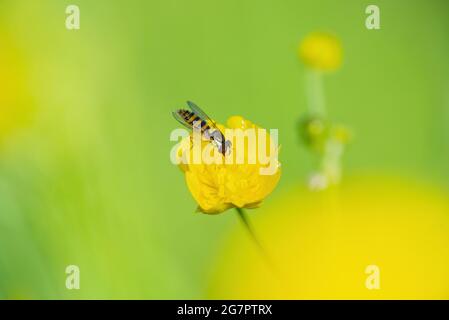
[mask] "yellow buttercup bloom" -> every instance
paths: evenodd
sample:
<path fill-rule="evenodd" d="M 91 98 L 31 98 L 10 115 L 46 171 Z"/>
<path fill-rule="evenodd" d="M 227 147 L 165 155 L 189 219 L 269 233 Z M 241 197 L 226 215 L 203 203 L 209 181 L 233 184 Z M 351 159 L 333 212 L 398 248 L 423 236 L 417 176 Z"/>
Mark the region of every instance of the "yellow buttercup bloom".
<path fill-rule="evenodd" d="M 449 198 L 446 192 L 428 184 L 377 174 L 348 178 L 337 187 L 318 193 L 299 186 L 284 194 L 281 199 L 262 208 L 255 225 L 277 269 L 277 273 L 271 272 L 251 243 L 243 241 L 247 235 L 237 229 L 219 255 L 210 284 L 208 298 L 215 299 L 449 299 L 449 236 Z"/>
<path fill-rule="evenodd" d="M 331 34 L 319 32 L 315 32 L 308 35 L 300 44 L 298 52 L 300 58 L 307 67 L 321 71 L 332 71 L 338 69 L 342 63 L 342 47 L 339 39 Z"/>
<path fill-rule="evenodd" d="M 276 157 L 275 162 L 276 169 L 274 174 L 264 175 L 260 173 L 260 169 L 268 167 L 268 164 L 262 163 L 258 157 L 255 163 L 248 163 L 248 151 L 252 148 L 245 139 L 244 147 L 245 161 L 242 163 L 235 161 L 235 155 L 238 144 L 232 140 L 232 146 L 229 154 L 224 156 L 220 154 L 223 159 L 222 163 L 181 163 L 180 167 L 185 174 L 186 183 L 192 195 L 198 204 L 198 210 L 204 213 L 211 214 L 217 214 L 231 208 L 253 208 L 258 207 L 263 200 L 273 191 L 280 178 L 280 165 Z M 251 122 L 239 116 L 233 116 L 228 119 L 227 124 L 227 129 L 260 129 Z M 184 140 L 177 154 L 181 155 L 190 149 L 189 142 L 191 136 Z M 211 143 L 207 141 L 203 141 L 201 148 L 203 152 L 208 147 L 210 148 Z M 218 125 L 219 129 L 224 133 L 226 138 L 226 127 Z M 269 145 L 272 140 L 267 133 L 267 139 Z M 259 131 L 255 130 L 257 139 L 259 136 Z M 266 148 L 270 151 L 270 147 Z M 228 161 L 232 158 L 233 161 Z"/>

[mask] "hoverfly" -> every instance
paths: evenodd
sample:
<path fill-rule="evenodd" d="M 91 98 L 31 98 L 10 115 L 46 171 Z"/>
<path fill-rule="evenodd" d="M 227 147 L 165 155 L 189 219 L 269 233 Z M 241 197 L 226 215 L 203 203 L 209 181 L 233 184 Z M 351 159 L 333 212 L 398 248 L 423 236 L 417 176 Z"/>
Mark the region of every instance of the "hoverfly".
<path fill-rule="evenodd" d="M 175 119 L 189 129 L 193 131 L 194 127 L 200 129 L 202 135 L 206 140 L 210 140 L 218 149 L 225 156 L 230 150 L 232 144 L 229 140 L 225 140 L 224 134 L 218 129 L 215 122 L 207 116 L 207 114 L 195 104 L 191 101 L 187 101 L 187 104 L 191 110 L 191 111 L 184 109 L 179 109 L 173 112 L 172 113 Z"/>

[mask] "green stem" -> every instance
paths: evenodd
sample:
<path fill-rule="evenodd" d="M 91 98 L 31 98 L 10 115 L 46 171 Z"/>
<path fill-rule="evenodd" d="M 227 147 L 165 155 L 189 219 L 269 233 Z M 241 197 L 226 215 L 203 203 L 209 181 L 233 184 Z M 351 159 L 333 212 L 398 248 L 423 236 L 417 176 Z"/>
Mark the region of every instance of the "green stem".
<path fill-rule="evenodd" d="M 242 208 L 237 208 L 238 207 L 235 208 L 245 227 L 251 237 L 256 245 L 259 249 L 262 255 L 265 259 L 268 264 L 274 269 L 273 264 L 261 243 L 257 237 L 251 224 L 245 212 Z"/>
<path fill-rule="evenodd" d="M 257 246 L 262 249 L 260 242 L 255 234 L 254 230 L 252 226 L 249 221 L 248 217 L 246 215 L 245 211 L 241 208 L 236 207 L 238 214 L 246 228 L 248 232 L 253 239 Z"/>
<path fill-rule="evenodd" d="M 306 83 L 308 103 L 309 113 L 315 115 L 325 117 L 326 115 L 325 99 L 324 92 L 322 73 L 318 71 L 314 70 L 308 70 L 306 74 Z"/>

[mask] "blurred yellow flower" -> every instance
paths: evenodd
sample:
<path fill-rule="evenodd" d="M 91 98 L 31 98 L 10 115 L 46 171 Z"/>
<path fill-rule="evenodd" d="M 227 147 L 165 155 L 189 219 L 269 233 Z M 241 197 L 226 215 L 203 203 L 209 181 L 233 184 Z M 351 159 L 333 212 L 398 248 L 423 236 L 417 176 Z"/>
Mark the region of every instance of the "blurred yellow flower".
<path fill-rule="evenodd" d="M 2 31 L 2 28 L 0 24 L 0 88 L 0 145 L 7 138 L 17 129 L 27 124 L 30 120 L 32 113 L 30 93 L 26 91 L 26 85 L 23 62 L 18 51 L 10 37 Z"/>
<path fill-rule="evenodd" d="M 348 179 L 337 187 L 318 193 L 297 187 L 277 202 L 264 207 L 253 222 L 279 273 L 273 274 L 252 243 L 242 241 L 246 235 L 239 231 L 232 235 L 225 250 L 220 252 L 212 280 L 208 298 L 217 299 L 449 299 L 449 236 L 449 199 L 447 193 L 437 188 L 405 180 L 377 175 Z M 372 287 L 373 269 L 378 269 L 378 287 Z"/>
<path fill-rule="evenodd" d="M 332 71 L 338 69 L 342 62 L 342 47 L 339 39 L 331 34 L 320 32 L 315 32 L 308 35 L 300 44 L 298 52 L 300 58 L 307 67 L 321 71 Z"/>
<path fill-rule="evenodd" d="M 242 163 L 235 161 L 235 152 L 238 144 L 231 140 L 232 144 L 231 152 L 225 156 L 222 164 L 190 163 L 181 163 L 179 166 L 185 174 L 186 183 L 192 195 L 198 204 L 198 210 L 204 213 L 211 214 L 217 214 L 231 208 L 254 208 L 259 206 L 263 199 L 267 197 L 275 188 L 280 178 L 280 165 L 276 158 L 276 169 L 274 174 L 270 175 L 264 175 L 260 174 L 260 169 L 269 166 L 261 163 L 259 158 L 254 164 L 246 163 L 250 161 Z M 260 129 L 250 121 L 238 116 L 233 116 L 228 119 L 227 124 L 228 129 Z M 180 156 L 189 148 L 189 144 L 190 136 L 182 143 L 178 152 Z M 248 140 L 245 140 L 244 149 L 246 159 L 248 159 L 248 152 L 251 147 L 248 144 Z M 202 147 L 203 151 L 208 146 L 210 146 L 210 142 L 203 140 Z M 226 134 L 226 128 L 221 125 L 217 125 L 220 130 Z M 268 144 L 272 141 L 269 134 L 266 135 Z M 259 131 L 255 130 L 256 136 L 258 140 Z M 227 162 L 233 157 L 232 161 Z"/>

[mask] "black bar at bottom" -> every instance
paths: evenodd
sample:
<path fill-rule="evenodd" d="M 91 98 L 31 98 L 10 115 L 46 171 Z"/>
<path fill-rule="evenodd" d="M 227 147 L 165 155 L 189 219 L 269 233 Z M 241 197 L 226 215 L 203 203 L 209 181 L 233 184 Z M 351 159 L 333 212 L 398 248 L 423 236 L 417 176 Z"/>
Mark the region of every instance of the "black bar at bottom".
<path fill-rule="evenodd" d="M 15 301 L 9 300 L 0 302 L 2 310 L 11 309 L 15 316 L 27 310 L 35 313 L 53 311 L 58 309 L 66 315 L 83 317 L 96 315 L 103 316 L 109 313 L 128 319 L 131 315 L 139 315 L 139 319 L 291 319 L 296 319 L 325 316 L 344 316 L 349 317 L 353 316 L 359 319 L 375 317 L 398 316 L 402 318 L 407 315 L 416 316 L 420 315 L 428 317 L 435 312 L 445 312 L 449 307 L 448 301 L 420 301 L 406 300 L 396 301 L 390 300 L 386 301 L 378 300 L 373 301 L 363 300 L 353 301 L 345 300 L 339 301 L 329 300 L 205 300 L 105 300 L 36 301 Z"/>

